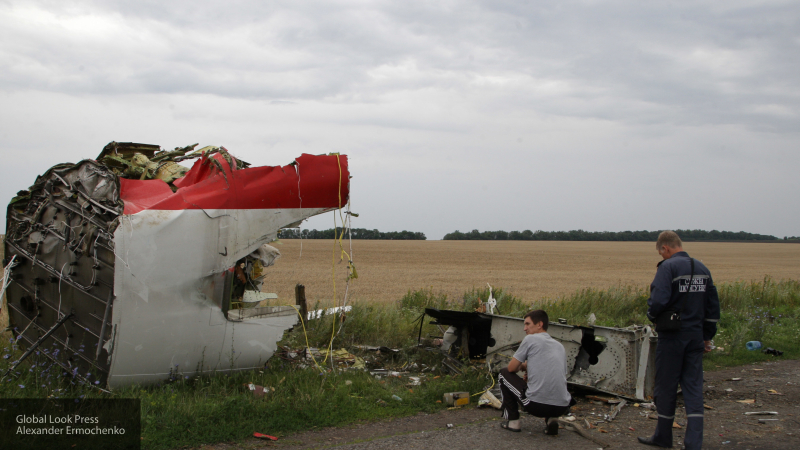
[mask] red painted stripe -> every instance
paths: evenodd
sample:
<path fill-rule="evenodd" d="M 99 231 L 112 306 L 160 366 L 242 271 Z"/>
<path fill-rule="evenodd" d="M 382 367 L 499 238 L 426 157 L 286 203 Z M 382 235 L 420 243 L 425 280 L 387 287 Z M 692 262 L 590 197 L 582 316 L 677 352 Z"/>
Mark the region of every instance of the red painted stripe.
<path fill-rule="evenodd" d="M 162 180 L 121 180 L 121 198 L 125 203 L 124 214 L 134 214 L 143 210 L 225 209 L 331 208 L 345 206 L 349 195 L 349 173 L 347 156 L 325 155 L 318 156 L 305 154 L 296 159 L 296 165 L 252 167 L 233 171 L 218 153 L 211 157 L 220 162 L 223 171 L 207 157 L 198 160 L 185 176 L 174 183 L 179 189 L 174 194 Z M 299 170 L 299 188 L 298 183 L 298 166 Z"/>

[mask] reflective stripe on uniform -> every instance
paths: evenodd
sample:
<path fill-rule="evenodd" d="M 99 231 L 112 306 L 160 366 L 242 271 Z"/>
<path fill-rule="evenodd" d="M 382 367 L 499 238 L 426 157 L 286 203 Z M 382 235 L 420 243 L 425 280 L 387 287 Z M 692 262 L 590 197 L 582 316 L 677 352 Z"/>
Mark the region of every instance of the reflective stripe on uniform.
<path fill-rule="evenodd" d="M 702 414 L 687 414 L 686 418 L 702 418 L 705 416 Z"/>
<path fill-rule="evenodd" d="M 688 280 L 692 278 L 691 275 L 684 275 L 673 278 L 672 282 L 678 281 L 683 279 Z M 700 279 L 706 279 L 711 278 L 707 275 L 697 275 L 697 274 L 693 277 L 695 280 Z"/>
<path fill-rule="evenodd" d="M 669 419 L 669 420 L 673 420 L 675 416 L 667 416 L 659 414 L 658 413 L 658 418 Z"/>
<path fill-rule="evenodd" d="M 715 323 L 719 321 L 719 319 L 705 319 L 705 321 L 709 322 L 713 322 Z"/>

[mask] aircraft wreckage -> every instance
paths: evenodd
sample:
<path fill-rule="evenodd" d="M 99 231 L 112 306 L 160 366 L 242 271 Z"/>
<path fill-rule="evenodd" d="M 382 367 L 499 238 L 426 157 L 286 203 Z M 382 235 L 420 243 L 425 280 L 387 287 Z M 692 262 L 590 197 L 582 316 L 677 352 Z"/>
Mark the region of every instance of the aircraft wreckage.
<path fill-rule="evenodd" d="M 655 380 L 655 351 L 657 339 L 649 326 L 634 326 L 626 328 L 568 325 L 564 319 L 550 323 L 547 332 L 564 346 L 567 358 L 568 384 L 637 400 L 652 400 Z M 505 316 L 483 312 L 467 312 L 427 308 L 424 314 L 435 319 L 432 323 L 439 326 L 447 326 L 440 347 L 442 351 L 473 359 L 485 359 L 490 369 L 497 373 L 507 366 L 525 335 L 522 318 Z M 458 362 L 452 359 L 443 363 L 448 367 Z"/>
<path fill-rule="evenodd" d="M 55 165 L 25 191 L 20 191 L 8 206 L 4 266 L 11 267 L 7 294 L 10 325 L 23 348 L 40 351 L 66 371 L 92 385 L 113 388 L 136 383 L 156 383 L 176 373 L 227 372 L 260 368 L 273 354 L 284 331 L 296 325 L 298 314 L 292 306 L 258 307 L 260 301 L 272 296 L 261 291 L 265 271 L 280 254 L 269 245 L 281 228 L 295 226 L 304 219 L 346 205 L 349 193 L 348 157 L 336 154 L 316 156 L 304 154 L 285 167 L 254 167 L 230 155 L 223 147 L 185 148 L 165 152 L 155 145 L 111 142 L 95 160 Z M 191 169 L 177 163 L 196 158 Z"/>

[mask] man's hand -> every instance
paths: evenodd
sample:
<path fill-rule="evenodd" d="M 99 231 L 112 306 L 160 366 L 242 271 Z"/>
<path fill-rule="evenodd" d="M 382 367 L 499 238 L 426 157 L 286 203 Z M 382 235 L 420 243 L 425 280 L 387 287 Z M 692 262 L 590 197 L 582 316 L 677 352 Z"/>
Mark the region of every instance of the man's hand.
<path fill-rule="evenodd" d="M 711 352 L 715 347 L 712 343 L 712 341 L 704 341 L 705 346 L 704 350 L 704 354 L 707 353 Z"/>

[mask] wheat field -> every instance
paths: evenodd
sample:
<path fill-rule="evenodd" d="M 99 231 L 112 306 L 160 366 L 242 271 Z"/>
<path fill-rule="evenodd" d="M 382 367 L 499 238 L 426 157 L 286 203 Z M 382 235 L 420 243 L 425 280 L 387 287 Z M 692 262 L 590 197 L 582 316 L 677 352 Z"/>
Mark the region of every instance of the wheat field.
<path fill-rule="evenodd" d="M 447 294 L 449 299 L 460 299 L 466 290 L 484 287 L 488 283 L 528 302 L 534 302 L 545 297 L 554 298 L 587 288 L 604 289 L 620 285 L 642 287 L 648 286 L 654 274 L 659 257 L 652 242 L 482 241 L 393 241 L 353 240 L 352 257 L 359 276 L 349 284 L 348 302 L 391 302 L 399 299 L 410 290 L 425 288 Z M 278 293 L 279 299 L 272 304 L 294 304 L 294 286 L 299 283 L 305 285 L 309 304 L 333 305 L 334 291 L 338 304 L 343 300 L 347 276 L 346 259 L 340 263 L 341 248 L 328 240 L 284 240 L 272 244 L 282 252 L 274 266 L 268 269 L 263 291 Z M 800 245 L 773 243 L 693 243 L 685 243 L 684 249 L 708 266 L 716 282 L 762 280 L 766 275 L 776 279 L 800 279 Z M 5 307 L 0 316 L 3 324 L 7 323 Z M 343 241 L 344 249 L 350 254 L 350 242 Z"/>
<path fill-rule="evenodd" d="M 461 297 L 465 291 L 490 284 L 529 302 L 566 295 L 585 288 L 604 289 L 619 285 L 650 286 L 659 258 L 653 242 L 472 241 L 389 241 L 353 240 L 352 255 L 359 277 L 350 282 L 348 297 L 350 301 L 389 302 L 397 300 L 410 290 L 426 288 L 445 293 L 452 299 Z M 312 240 L 285 240 L 274 244 L 283 255 L 268 272 L 264 290 L 279 293 L 280 303 L 291 303 L 294 298 L 294 286 L 298 283 L 304 284 L 309 301 L 331 304 L 334 291 L 332 268 L 336 269 L 336 296 L 341 302 L 346 276 L 346 262 L 338 263 L 341 252 L 332 241 Z M 722 282 L 760 280 L 767 276 L 777 279 L 800 279 L 800 245 L 773 243 L 689 243 L 683 245 L 689 255 L 707 264 L 716 283 Z M 343 247 L 349 252 L 349 244 L 346 240 Z"/>

